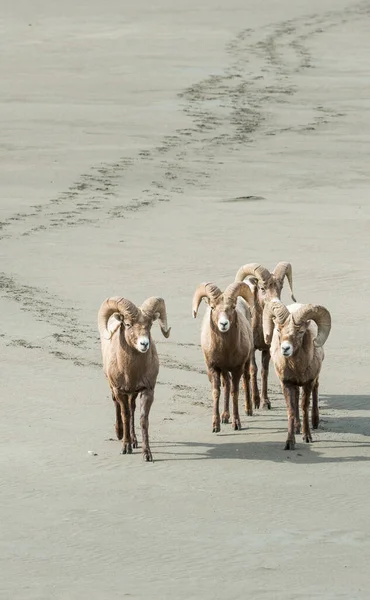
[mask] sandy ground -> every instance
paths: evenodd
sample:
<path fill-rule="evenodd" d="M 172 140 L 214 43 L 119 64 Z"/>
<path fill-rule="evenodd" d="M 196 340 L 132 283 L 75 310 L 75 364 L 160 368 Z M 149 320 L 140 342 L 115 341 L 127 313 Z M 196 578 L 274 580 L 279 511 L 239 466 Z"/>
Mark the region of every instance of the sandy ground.
<path fill-rule="evenodd" d="M 0 435 L 1 529 L 0 597 L 9 600 L 111 600 L 129 598 L 154 600 L 369 599 L 369 467 L 370 453 L 368 307 L 370 285 L 366 267 L 369 255 L 370 5 L 346 0 L 217 1 L 173 0 L 122 2 L 117 0 L 78 2 L 1 1 L 0 103 L 1 259 L 0 285 L 2 380 Z M 271 268 L 280 260 L 292 261 L 297 300 L 327 305 L 334 319 L 321 380 L 321 423 L 313 445 L 298 443 L 296 452 L 283 452 L 287 415 L 273 369 L 270 380 L 273 410 L 242 417 L 243 431 L 234 433 L 228 425 L 217 435 L 211 433 L 211 397 L 199 343 L 200 320 L 191 320 L 191 300 L 195 287 L 204 279 L 225 287 L 242 263 L 258 261 Z M 164 295 L 173 335 L 165 341 L 154 324 L 161 368 L 149 425 L 155 464 L 144 464 L 138 451 L 132 456 L 120 456 L 120 443 L 114 439 L 114 413 L 101 363 L 96 317 L 101 301 L 109 295 L 123 295 L 140 304 L 149 295 Z"/>

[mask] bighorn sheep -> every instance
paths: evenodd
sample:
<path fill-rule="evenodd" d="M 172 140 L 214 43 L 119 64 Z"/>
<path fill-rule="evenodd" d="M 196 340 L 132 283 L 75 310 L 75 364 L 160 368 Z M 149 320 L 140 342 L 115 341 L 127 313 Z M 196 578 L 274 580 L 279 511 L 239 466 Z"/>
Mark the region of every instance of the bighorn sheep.
<path fill-rule="evenodd" d="M 136 404 L 136 399 L 139 394 L 141 399 L 140 420 L 142 432 L 142 449 L 144 461 L 152 461 L 152 454 L 150 449 L 148 432 L 149 422 L 149 413 L 154 397 L 154 390 L 159 369 L 159 362 L 155 344 L 151 337 L 151 328 L 154 320 L 158 319 L 163 336 L 168 338 L 170 333 L 167 323 L 166 307 L 163 298 L 150 297 L 138 308 L 129 300 L 119 297 L 107 298 L 102 304 L 98 314 L 98 327 L 100 334 L 104 373 L 108 380 L 116 410 L 116 435 L 120 441 L 123 437 L 122 454 L 132 454 L 132 447 L 137 448 L 138 444 L 135 432 L 134 419 Z"/>
<path fill-rule="evenodd" d="M 245 408 L 248 415 L 252 415 L 253 411 L 250 396 L 250 359 L 253 346 L 253 338 L 250 313 L 247 303 L 253 302 L 253 295 L 249 287 L 244 283 L 234 283 L 228 286 L 223 293 L 217 286 L 211 283 L 203 283 L 198 286 L 193 297 L 192 308 L 193 318 L 196 318 L 200 302 L 204 298 L 209 305 L 203 319 L 201 331 L 201 345 L 207 368 L 208 376 L 212 386 L 213 394 L 213 432 L 220 432 L 220 423 L 219 404 L 221 381 L 222 376 L 224 387 L 224 410 L 222 414 L 222 423 L 228 423 L 230 416 L 229 408 L 230 386 L 230 377 L 231 372 L 231 392 L 233 404 L 233 410 L 232 425 L 234 430 L 241 429 L 238 405 L 239 388 L 240 378 L 243 377 L 245 396 Z"/>
<path fill-rule="evenodd" d="M 257 376 L 258 370 L 255 357 L 255 351 L 258 350 L 262 352 L 261 363 L 261 384 L 262 408 L 270 409 L 271 405 L 268 395 L 268 377 L 270 357 L 269 346 L 265 343 L 263 333 L 263 310 L 266 302 L 275 301 L 279 301 L 284 282 L 284 278 L 287 277 L 290 287 L 292 300 L 296 302 L 293 294 L 292 271 L 291 264 L 286 262 L 279 262 L 271 274 L 264 266 L 255 263 L 246 264 L 239 269 L 234 280 L 240 282 L 246 278 L 255 298 L 254 304 L 252 306 L 252 323 L 254 344 L 254 348 L 251 358 L 251 377 L 252 399 L 255 408 L 260 408 L 260 396 L 257 381 Z"/>
<path fill-rule="evenodd" d="M 266 304 L 263 319 L 263 325 L 266 344 L 271 344 L 271 356 L 276 373 L 280 380 L 287 406 L 288 418 L 288 435 L 285 450 L 294 449 L 295 445 L 295 433 L 300 433 L 299 404 L 299 387 L 303 388 L 302 392 L 301 405 L 303 416 L 303 441 L 312 442 L 308 415 L 311 391 L 313 396 L 312 419 L 312 428 L 317 429 L 319 421 L 318 399 L 319 377 L 324 357 L 324 350 L 323 346 L 329 335 L 331 328 L 331 317 L 329 312 L 324 306 L 308 304 L 293 304 L 286 307 L 283 303 L 274 303 Z"/>

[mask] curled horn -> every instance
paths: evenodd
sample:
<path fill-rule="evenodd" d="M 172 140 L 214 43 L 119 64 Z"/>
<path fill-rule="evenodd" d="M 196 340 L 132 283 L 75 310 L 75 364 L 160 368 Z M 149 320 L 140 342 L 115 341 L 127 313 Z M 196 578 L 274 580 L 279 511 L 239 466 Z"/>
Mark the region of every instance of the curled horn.
<path fill-rule="evenodd" d="M 198 309 L 201 301 L 203 298 L 207 298 L 210 300 L 216 301 L 219 296 L 221 296 L 221 290 L 215 285 L 211 283 L 201 283 L 197 288 L 194 294 L 192 304 L 192 312 L 193 318 L 196 318 Z"/>
<path fill-rule="evenodd" d="M 162 333 L 165 338 L 169 338 L 171 327 L 168 327 L 167 320 L 167 316 L 165 303 L 163 298 L 157 297 L 150 297 L 142 304 L 140 308 L 141 312 L 150 317 L 153 321 L 157 319 L 159 320 L 160 328 Z"/>
<path fill-rule="evenodd" d="M 263 328 L 265 343 L 269 345 L 271 344 L 272 336 L 274 328 L 274 320 L 276 320 L 279 324 L 283 324 L 287 319 L 290 315 L 290 314 L 287 308 L 283 303 L 279 302 L 270 302 L 265 305 L 263 313 Z"/>
<path fill-rule="evenodd" d="M 254 295 L 250 288 L 246 283 L 242 282 L 234 282 L 227 287 L 224 292 L 224 297 L 232 298 L 236 300 L 239 295 L 248 303 L 249 307 L 253 307 L 255 300 Z"/>
<path fill-rule="evenodd" d="M 119 313 L 125 318 L 132 320 L 136 320 L 139 315 L 139 309 L 130 301 L 121 297 L 113 297 L 111 298 L 107 298 L 102 304 L 98 313 L 98 328 L 101 336 L 107 339 L 111 339 L 112 332 L 108 331 L 107 326 L 108 321 L 112 314 Z"/>
<path fill-rule="evenodd" d="M 279 262 L 276 266 L 273 272 L 274 277 L 278 279 L 283 282 L 285 276 L 287 277 L 290 288 L 291 294 L 291 298 L 295 303 L 296 300 L 293 294 L 292 268 L 291 264 L 287 262 Z"/>
<path fill-rule="evenodd" d="M 261 265 L 257 263 L 250 263 L 240 267 L 235 277 L 235 281 L 243 282 L 247 276 L 255 277 L 261 282 L 266 283 L 272 274 L 265 268 Z"/>
<path fill-rule="evenodd" d="M 327 309 L 320 305 L 307 304 L 298 309 L 293 315 L 293 320 L 297 325 L 303 322 L 311 319 L 316 322 L 318 329 L 318 333 L 314 344 L 319 347 L 323 346 L 329 335 L 331 328 L 331 315 Z"/>

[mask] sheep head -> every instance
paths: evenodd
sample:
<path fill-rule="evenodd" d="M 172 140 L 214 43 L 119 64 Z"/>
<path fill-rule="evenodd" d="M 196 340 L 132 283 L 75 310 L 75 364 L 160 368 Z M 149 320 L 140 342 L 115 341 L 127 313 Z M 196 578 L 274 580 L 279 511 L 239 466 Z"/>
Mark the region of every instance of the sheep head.
<path fill-rule="evenodd" d="M 286 262 L 279 262 L 271 274 L 267 269 L 257 263 L 250 263 L 240 267 L 235 277 L 235 281 L 242 281 L 248 277 L 250 287 L 258 286 L 258 294 L 262 307 L 268 302 L 275 301 L 279 301 L 280 299 L 285 277 L 287 278 L 290 287 L 292 300 L 296 302 L 293 292 L 292 271 L 292 267 L 290 263 Z"/>
<path fill-rule="evenodd" d="M 263 325 L 265 340 L 267 344 L 271 343 L 274 326 L 275 325 L 276 333 L 279 339 L 281 354 L 286 357 L 291 357 L 301 348 L 304 336 L 312 319 L 317 325 L 318 329 L 317 337 L 314 341 L 315 346 L 319 347 L 323 346 L 329 335 L 331 328 L 331 317 L 329 311 L 323 306 L 310 304 L 300 305 L 295 312 L 290 313 L 285 305 L 281 303 L 274 302 L 265 306 L 263 318 Z"/>
<path fill-rule="evenodd" d="M 198 286 L 193 296 L 192 309 L 193 318 L 196 318 L 199 306 L 202 299 L 207 302 L 211 310 L 211 319 L 215 327 L 222 333 L 226 333 L 231 327 L 236 319 L 236 307 L 238 296 L 242 297 L 247 302 L 249 306 L 253 306 L 254 300 L 253 294 L 248 285 L 243 282 L 235 282 L 227 287 L 223 293 L 217 286 L 211 283 L 203 283 Z"/>
<path fill-rule="evenodd" d="M 152 297 L 148 298 L 139 308 L 129 300 L 118 297 L 113 297 L 104 301 L 99 311 L 98 320 L 98 327 L 102 338 L 109 340 L 117 329 L 120 328 L 124 335 L 127 344 L 132 348 L 142 353 L 146 353 L 150 347 L 150 331 L 154 320 L 159 319 L 160 326 L 163 336 L 168 338 L 170 333 L 170 329 L 167 324 L 167 317 L 165 304 L 163 298 Z M 115 316 L 116 324 L 108 329 L 108 321 L 113 314 Z"/>

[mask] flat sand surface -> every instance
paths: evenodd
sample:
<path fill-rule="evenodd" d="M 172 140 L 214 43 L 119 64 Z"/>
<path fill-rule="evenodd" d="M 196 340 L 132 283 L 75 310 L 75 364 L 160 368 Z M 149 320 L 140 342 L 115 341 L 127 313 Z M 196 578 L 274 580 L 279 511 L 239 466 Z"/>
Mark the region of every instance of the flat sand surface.
<path fill-rule="evenodd" d="M 202 0 L 72 1 L 1 0 L 0 73 L 0 238 L 1 380 L 0 459 L 0 598 L 6 600 L 312 600 L 368 600 L 370 591 L 369 289 L 370 4 L 347 0 L 228 0 Z M 191 317 L 191 299 L 196 286 L 206 280 L 225 288 L 243 263 L 259 262 L 271 269 L 281 260 L 292 262 L 297 301 L 323 304 L 331 311 L 333 323 L 321 379 L 321 422 L 311 446 L 298 439 L 296 451 L 284 452 L 287 423 L 285 406 L 273 368 L 269 369 L 272 411 L 256 411 L 252 418 L 241 413 L 243 430 L 235 432 L 225 424 L 220 434 L 212 434 L 211 392 L 199 343 L 203 305 L 195 322 Z M 114 410 L 102 369 L 96 318 L 102 300 L 120 294 L 139 304 L 151 294 L 165 297 L 172 337 L 165 341 L 156 323 L 152 329 L 162 363 L 149 423 L 154 464 L 144 464 L 139 451 L 123 457 L 114 430 Z M 285 285 L 282 300 L 290 301 Z"/>

